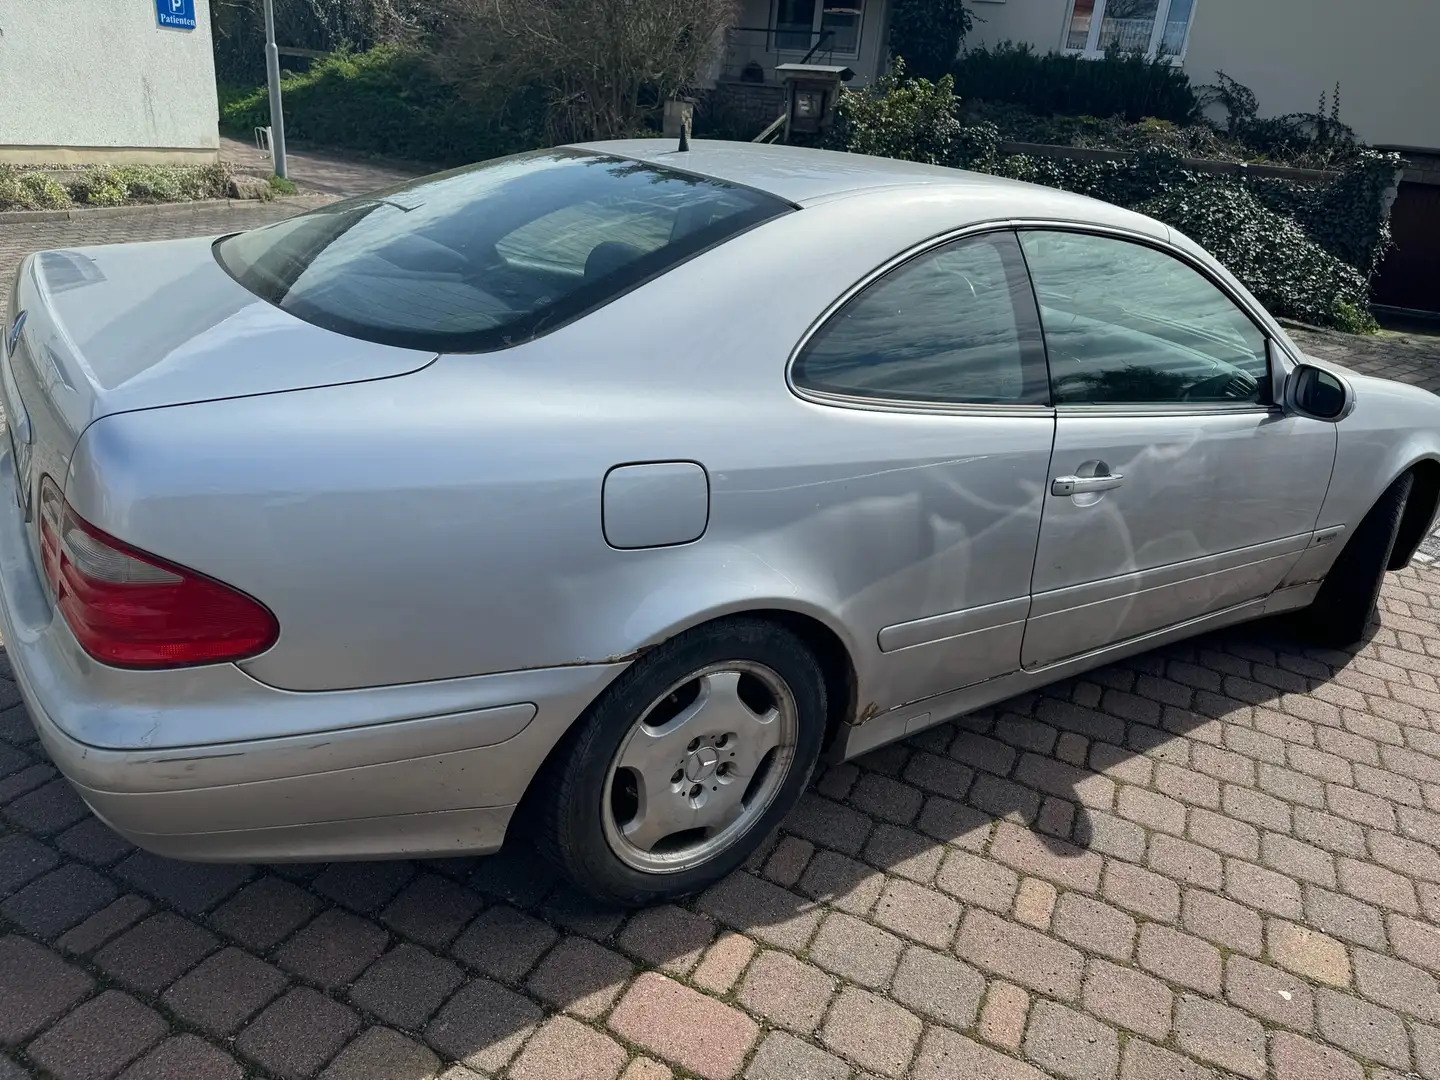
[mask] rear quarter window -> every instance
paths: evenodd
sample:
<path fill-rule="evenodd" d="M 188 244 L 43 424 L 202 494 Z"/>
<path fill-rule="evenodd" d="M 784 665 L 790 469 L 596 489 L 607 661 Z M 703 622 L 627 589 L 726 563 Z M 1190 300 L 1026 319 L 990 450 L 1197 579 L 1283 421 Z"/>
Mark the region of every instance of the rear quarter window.
<path fill-rule="evenodd" d="M 332 206 L 216 242 L 216 259 L 243 287 L 301 319 L 352 337 L 410 348 L 448 352 L 491 351 L 522 343 L 586 314 L 703 251 L 795 207 L 762 192 L 645 163 L 574 150 L 550 150 L 487 162 Z"/>

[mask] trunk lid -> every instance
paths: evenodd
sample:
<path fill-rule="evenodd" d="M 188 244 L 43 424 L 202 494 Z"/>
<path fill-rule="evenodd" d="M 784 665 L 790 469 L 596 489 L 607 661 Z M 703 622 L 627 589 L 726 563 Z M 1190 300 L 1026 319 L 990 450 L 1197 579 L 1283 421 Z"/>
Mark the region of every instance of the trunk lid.
<path fill-rule="evenodd" d="M 27 313 L 10 362 L 22 402 L 37 424 L 34 436 L 66 459 L 86 425 L 112 413 L 393 377 L 426 367 L 436 354 L 353 339 L 304 322 L 248 292 L 223 270 L 212 254 L 213 237 L 42 252 L 23 263 L 11 314 Z"/>

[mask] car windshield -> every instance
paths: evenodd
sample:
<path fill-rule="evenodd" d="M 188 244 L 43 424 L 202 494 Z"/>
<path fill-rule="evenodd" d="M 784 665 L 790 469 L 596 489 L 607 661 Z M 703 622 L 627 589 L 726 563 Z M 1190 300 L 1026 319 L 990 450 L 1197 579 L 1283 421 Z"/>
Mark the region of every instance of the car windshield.
<path fill-rule="evenodd" d="M 532 339 L 601 306 L 694 255 L 794 207 L 761 192 L 641 162 L 567 149 L 523 154 L 432 176 L 394 189 L 343 202 L 216 242 L 215 254 L 222 267 L 246 289 L 306 321 L 357 338 L 416 349 L 465 353 L 501 349 Z"/>

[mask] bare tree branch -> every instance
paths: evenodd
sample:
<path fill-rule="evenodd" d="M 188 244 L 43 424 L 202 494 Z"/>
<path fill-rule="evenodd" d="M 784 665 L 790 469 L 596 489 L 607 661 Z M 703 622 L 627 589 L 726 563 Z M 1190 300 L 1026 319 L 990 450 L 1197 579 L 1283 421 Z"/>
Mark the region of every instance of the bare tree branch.
<path fill-rule="evenodd" d="M 736 18 L 736 0 L 442 0 L 446 31 L 437 38 L 436 64 L 442 76 L 473 98 L 504 103 L 519 93 L 542 89 L 547 103 L 547 134 L 556 141 L 619 136 L 635 132 L 660 103 L 694 85 L 716 56 L 724 32 Z"/>

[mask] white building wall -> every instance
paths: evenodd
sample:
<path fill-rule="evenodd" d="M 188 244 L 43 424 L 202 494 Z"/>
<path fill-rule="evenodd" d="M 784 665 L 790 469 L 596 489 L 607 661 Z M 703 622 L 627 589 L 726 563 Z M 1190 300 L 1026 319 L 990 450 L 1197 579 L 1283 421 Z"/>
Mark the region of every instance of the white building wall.
<path fill-rule="evenodd" d="M 1371 144 L 1440 149 L 1440 66 L 1435 58 L 1440 46 L 1440 0 L 1295 0 L 1198 0 L 1184 67 L 1195 83 L 1212 83 L 1219 69 L 1256 92 L 1263 116 L 1315 110 L 1322 91 L 1330 93 L 1338 80 L 1341 90 L 1341 120 L 1355 129 L 1362 140 Z"/>
<path fill-rule="evenodd" d="M 216 161 L 218 153 L 218 112 L 208 0 L 196 0 L 197 28 L 191 31 L 159 27 L 155 0 L 0 0 L 0 161 L 54 163 L 102 161 L 136 163 Z"/>
<path fill-rule="evenodd" d="M 1195 0 L 1196 8 L 1183 67 L 1197 85 L 1215 82 L 1219 69 L 1256 92 L 1262 117 L 1315 110 L 1321 92 L 1331 93 L 1337 81 L 1341 84 L 1341 119 L 1355 129 L 1362 140 L 1375 145 L 1440 148 L 1440 0 L 1275 0 Z M 1068 0 L 972 0 L 970 7 L 978 21 L 967 43 L 992 45 L 1005 40 L 1030 43 L 1043 52 L 1060 47 Z"/>
<path fill-rule="evenodd" d="M 967 46 L 994 45 L 1007 40 L 1032 45 L 1042 53 L 1060 48 L 1062 40 L 1064 19 L 1068 8 L 1068 0 L 973 0 L 968 6 L 974 19 L 974 25 L 966 40 Z"/>

